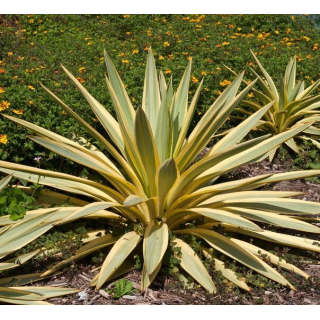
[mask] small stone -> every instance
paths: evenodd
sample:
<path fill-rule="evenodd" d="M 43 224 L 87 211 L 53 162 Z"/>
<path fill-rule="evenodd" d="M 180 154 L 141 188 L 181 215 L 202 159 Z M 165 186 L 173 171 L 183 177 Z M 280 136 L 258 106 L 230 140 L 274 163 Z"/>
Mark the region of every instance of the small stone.
<path fill-rule="evenodd" d="M 78 298 L 79 301 L 88 300 L 89 297 L 87 293 L 83 291 L 78 293 L 77 292 L 77 296 L 79 296 L 79 300 Z"/>
<path fill-rule="evenodd" d="M 305 303 L 310 304 L 311 304 L 311 300 L 306 298 L 304 300 Z"/>
<path fill-rule="evenodd" d="M 269 295 L 273 293 L 270 291 L 265 291 L 265 295 Z"/>

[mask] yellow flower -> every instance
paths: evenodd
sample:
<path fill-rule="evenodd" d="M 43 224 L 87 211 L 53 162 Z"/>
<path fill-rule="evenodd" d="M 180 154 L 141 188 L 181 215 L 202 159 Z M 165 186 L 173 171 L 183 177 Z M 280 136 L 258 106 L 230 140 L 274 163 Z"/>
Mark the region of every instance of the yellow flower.
<path fill-rule="evenodd" d="M 227 42 L 223 42 L 222 44 L 223 46 L 227 46 L 231 43 Z"/>
<path fill-rule="evenodd" d="M 66 115 L 67 114 L 63 109 L 61 112 L 62 115 Z"/>
<path fill-rule="evenodd" d="M 13 52 L 8 52 L 7 55 L 9 56 L 13 55 Z"/>
<path fill-rule="evenodd" d="M 165 74 L 170 74 L 172 71 L 169 69 L 168 68 L 165 72 Z"/>
<path fill-rule="evenodd" d="M 0 87 L 0 94 L 5 92 L 5 89 L 2 87 Z"/>
<path fill-rule="evenodd" d="M 217 67 L 216 70 L 220 71 L 223 70 L 219 67 Z"/>
<path fill-rule="evenodd" d="M 174 56 L 173 54 L 169 54 L 168 56 L 171 60 L 172 58 L 173 60 Z"/>
<path fill-rule="evenodd" d="M 7 144 L 8 140 L 7 139 L 7 135 L 5 134 L 0 134 L 0 143 L 5 144 Z"/>
<path fill-rule="evenodd" d="M 187 59 L 188 60 L 190 61 L 192 58 L 191 56 L 188 56 Z"/>
<path fill-rule="evenodd" d="M 131 16 L 129 15 L 123 15 L 123 18 L 129 18 Z"/>
<path fill-rule="evenodd" d="M 206 71 L 201 71 L 201 75 L 204 76 L 208 75 L 207 74 Z"/>
<path fill-rule="evenodd" d="M 164 58 L 161 54 L 159 57 L 159 60 L 163 60 Z"/>
<path fill-rule="evenodd" d="M 131 35 L 133 33 L 129 32 L 126 32 L 127 35 Z"/>
<path fill-rule="evenodd" d="M 278 35 L 279 33 L 280 32 L 276 30 L 274 33 Z"/>
<path fill-rule="evenodd" d="M 9 108 L 10 104 L 10 103 L 4 100 L 0 103 L 0 111 L 3 111 Z"/>
<path fill-rule="evenodd" d="M 122 60 L 122 63 L 126 64 L 129 63 L 129 60 Z"/>
<path fill-rule="evenodd" d="M 199 81 L 196 77 L 192 76 L 192 79 L 191 79 L 193 83 L 197 83 Z"/>
<path fill-rule="evenodd" d="M 28 84 L 28 88 L 32 91 L 36 90 L 35 89 L 33 86 L 29 85 Z"/>
<path fill-rule="evenodd" d="M 29 104 L 32 105 L 35 103 L 31 100 L 29 100 Z"/>
<path fill-rule="evenodd" d="M 20 113 L 20 115 L 24 113 L 25 112 L 21 109 L 15 110 L 17 109 L 13 109 L 12 112 L 19 115 Z"/>
<path fill-rule="evenodd" d="M 170 43 L 167 41 L 163 43 L 164 47 L 166 47 L 170 46 Z"/>
<path fill-rule="evenodd" d="M 251 92 L 247 95 L 251 98 L 255 96 L 254 95 L 253 92 Z"/>
<path fill-rule="evenodd" d="M 229 84 L 232 82 L 226 79 L 224 79 L 221 83 L 220 81 L 220 85 L 224 87 L 225 86 L 229 85 Z"/>
<path fill-rule="evenodd" d="M 92 45 L 92 42 L 88 42 L 87 45 L 90 45 L 88 46 Z"/>
<path fill-rule="evenodd" d="M 80 72 L 86 71 L 85 70 L 86 68 L 85 67 L 81 67 L 77 70 Z"/>
<path fill-rule="evenodd" d="M 33 24 L 31 23 L 34 23 L 34 19 L 30 19 L 29 22 L 29 23 Z"/>
<path fill-rule="evenodd" d="M 166 33 L 167 35 L 171 35 L 172 34 L 171 31 L 167 31 Z"/>
<path fill-rule="evenodd" d="M 132 49 L 132 54 L 136 54 L 140 51 L 138 49 L 134 49 L 133 51 Z"/>
<path fill-rule="evenodd" d="M 312 57 L 312 55 L 310 54 L 306 56 L 307 59 L 311 59 Z"/>

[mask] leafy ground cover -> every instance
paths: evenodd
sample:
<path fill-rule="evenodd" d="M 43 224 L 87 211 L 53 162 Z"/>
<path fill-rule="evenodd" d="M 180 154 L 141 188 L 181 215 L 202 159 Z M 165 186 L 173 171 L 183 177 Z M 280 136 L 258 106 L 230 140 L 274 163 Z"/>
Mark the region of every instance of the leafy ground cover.
<path fill-rule="evenodd" d="M 197 110 L 198 118 L 234 77 L 229 71 L 224 68 L 224 64 L 239 72 L 255 64 L 248 50 L 253 50 L 269 73 L 277 77 L 284 70 L 289 57 L 297 56 L 297 79 L 305 80 L 307 86 L 320 77 L 318 66 L 320 61 L 318 53 L 320 41 L 320 34 L 310 19 L 305 16 L 275 15 L 0 15 L 0 109 L 2 113 L 20 117 L 70 138 L 77 134 L 82 134 L 81 130 L 41 88 L 38 82 L 43 82 L 92 125 L 99 130 L 99 126 L 94 116 L 74 88 L 67 80 L 59 64 L 63 63 L 108 110 L 112 110 L 111 103 L 105 89 L 103 48 L 109 53 L 126 85 L 134 107 L 141 104 L 142 88 L 147 50 L 152 45 L 158 67 L 165 71 L 167 79 L 174 73 L 174 79 L 179 79 L 191 56 L 193 61 L 192 83 L 190 90 L 193 94 L 197 83 L 204 77 L 205 81 L 200 103 L 203 108 Z M 44 150 L 26 138 L 26 130 L 2 118 L 0 122 L 0 159 L 37 165 L 35 158 L 41 157 L 41 166 L 48 169 L 55 168 L 71 173 L 76 172 L 86 176 L 88 171 L 81 169 L 70 162 Z"/>

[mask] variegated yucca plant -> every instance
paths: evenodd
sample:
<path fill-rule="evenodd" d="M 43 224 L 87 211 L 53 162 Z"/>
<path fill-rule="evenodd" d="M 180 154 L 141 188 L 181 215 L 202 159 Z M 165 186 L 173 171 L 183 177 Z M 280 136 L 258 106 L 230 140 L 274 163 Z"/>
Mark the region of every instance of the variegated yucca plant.
<path fill-rule="evenodd" d="M 47 270 L 42 276 L 48 276 L 69 263 L 108 246 L 112 246 L 97 276 L 93 278 L 91 285 L 101 288 L 105 282 L 122 274 L 132 268 L 130 256 L 140 248 L 143 255 L 143 267 L 141 285 L 142 292 L 151 284 L 161 268 L 163 257 L 169 246 L 179 251 L 180 267 L 211 293 L 217 292 L 214 282 L 199 257 L 187 242 L 191 235 L 202 241 L 201 256 L 214 259 L 214 268 L 235 284 L 246 290 L 251 289 L 220 261 L 214 253 L 220 252 L 263 275 L 286 286 L 293 287 L 283 276 L 260 258 L 260 253 L 266 253 L 270 258 L 271 263 L 308 277 L 303 271 L 261 248 L 237 238 L 237 234 L 285 245 L 320 252 L 320 247 L 314 244 L 315 240 L 264 230 L 265 224 L 312 233 L 319 233 L 320 229 L 311 224 L 318 219 L 303 216 L 320 213 L 320 203 L 289 199 L 300 193 L 254 190 L 269 183 L 320 175 L 320 171 L 315 170 L 261 175 L 244 179 L 219 183 L 219 176 L 240 166 L 261 160 L 272 150 L 295 135 L 311 127 L 304 123 L 272 137 L 268 135 L 251 140 L 243 141 L 247 134 L 273 105 L 273 101 L 257 111 L 228 133 L 199 160 L 195 161 L 199 154 L 254 85 L 255 81 L 237 93 L 244 77 L 242 72 L 215 101 L 188 136 L 190 126 L 202 85 L 202 81 L 189 103 L 189 85 L 191 69 L 191 60 L 185 71 L 177 90 L 173 90 L 171 78 L 167 84 L 162 72 L 157 73 L 153 54 L 150 48 L 147 61 L 142 103 L 135 109 L 109 56 L 105 54 L 107 69 L 106 84 L 117 115 L 117 120 L 93 97 L 64 66 L 64 71 L 85 98 L 106 131 L 106 136 L 98 132 L 47 88 L 42 86 L 61 106 L 76 121 L 99 143 L 100 150 L 82 138 L 80 143 L 54 133 L 26 121 L 6 115 L 5 117 L 35 133 L 30 139 L 54 152 L 75 162 L 97 171 L 105 182 L 97 182 L 58 172 L 0 161 L 0 171 L 15 177 L 75 194 L 71 201 L 75 206 L 43 209 L 28 212 L 22 220 L 15 222 L 6 217 L 0 218 L 0 259 L 32 241 L 53 227 L 82 219 L 102 219 L 106 225 L 112 220 L 117 220 L 123 228 L 123 234 L 103 233 L 103 229 L 91 232 L 84 245 L 70 258 Z M 55 200 L 64 197 L 58 192 L 46 193 L 42 196 Z M 86 203 L 75 196 L 85 196 L 92 199 L 92 203 Z M 218 226 L 223 227 L 223 234 L 215 231 Z"/>
<path fill-rule="evenodd" d="M 14 277 L 9 277 L 0 279 L 0 302 L 12 304 L 35 305 L 46 305 L 51 304 L 43 300 L 53 298 L 58 296 L 71 294 L 81 291 L 77 289 L 67 288 L 51 287 L 29 286 L 21 286 L 44 278 L 39 274 L 31 274 Z M 36 251 L 30 252 L 5 261 L 6 262 L 0 262 L 0 273 L 8 270 L 17 268 L 29 260 L 41 253 L 41 249 Z M 8 185 L 12 177 L 13 176 L 9 175 L 1 180 L 0 181 L 0 191 Z M 3 231 L 7 229 L 0 229 Z"/>
<path fill-rule="evenodd" d="M 274 135 L 296 127 L 305 123 L 314 123 L 306 129 L 284 142 L 288 147 L 298 154 L 299 148 L 295 140 L 297 139 L 310 141 L 320 149 L 320 131 L 319 127 L 320 123 L 320 95 L 313 95 L 314 91 L 320 84 L 320 79 L 305 89 L 304 81 L 296 81 L 296 57 L 291 58 L 286 68 L 284 76 L 280 76 L 279 90 L 272 79 L 253 52 L 251 50 L 251 54 L 260 70 L 260 75 L 254 69 L 250 68 L 253 77 L 257 79 L 257 83 L 258 89 L 253 88 L 251 91 L 256 99 L 251 101 L 243 100 L 242 104 L 250 109 L 237 108 L 236 110 L 246 115 L 251 115 L 255 112 L 263 108 L 265 104 L 275 101 L 258 123 L 255 129 Z M 270 161 L 272 161 L 278 147 L 270 151 L 269 155 Z M 249 84 L 244 80 L 245 85 Z M 235 73 L 229 68 L 231 72 Z"/>

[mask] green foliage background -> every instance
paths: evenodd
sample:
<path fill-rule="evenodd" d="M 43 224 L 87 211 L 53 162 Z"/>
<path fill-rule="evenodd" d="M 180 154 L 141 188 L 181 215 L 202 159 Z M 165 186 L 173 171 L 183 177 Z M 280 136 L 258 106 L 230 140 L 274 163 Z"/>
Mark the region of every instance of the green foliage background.
<path fill-rule="evenodd" d="M 157 66 L 163 70 L 168 78 L 173 75 L 175 80 L 180 78 L 188 62 L 189 57 L 193 58 L 193 67 L 191 92 L 194 92 L 198 82 L 204 75 L 205 83 L 197 111 L 200 116 L 224 88 L 221 83 L 234 77 L 222 66 L 225 64 L 238 72 L 248 68 L 252 60 L 248 49 L 252 49 L 270 74 L 276 77 L 283 73 L 290 56 L 296 55 L 298 62 L 298 79 L 304 78 L 307 85 L 320 77 L 320 57 L 319 53 L 320 33 L 315 27 L 312 19 L 303 15 L 247 15 L 0 15 L 0 86 L 4 91 L 0 96 L 0 102 L 7 101 L 11 106 L 2 113 L 15 115 L 13 110 L 22 110 L 23 114 L 17 116 L 69 137 L 76 133 L 82 134 L 82 131 L 75 122 L 62 113 L 62 109 L 41 89 L 39 82 L 42 82 L 92 125 L 100 130 L 94 116 L 84 100 L 67 79 L 60 66 L 61 62 L 76 76 L 84 81 L 84 85 L 108 110 L 112 110 L 111 102 L 108 96 L 104 79 L 105 69 L 103 55 L 103 49 L 107 50 L 127 87 L 128 92 L 135 106 L 139 106 L 142 96 L 145 62 L 149 45 L 154 49 Z M 49 153 L 26 138 L 26 130 L 1 117 L 0 122 L 0 134 L 7 134 L 8 144 L 0 144 L 0 159 L 35 165 L 34 156 L 42 156 L 41 166 L 50 169 L 57 169 L 72 173 L 79 172 L 79 166 L 71 166 L 72 162 Z"/>

